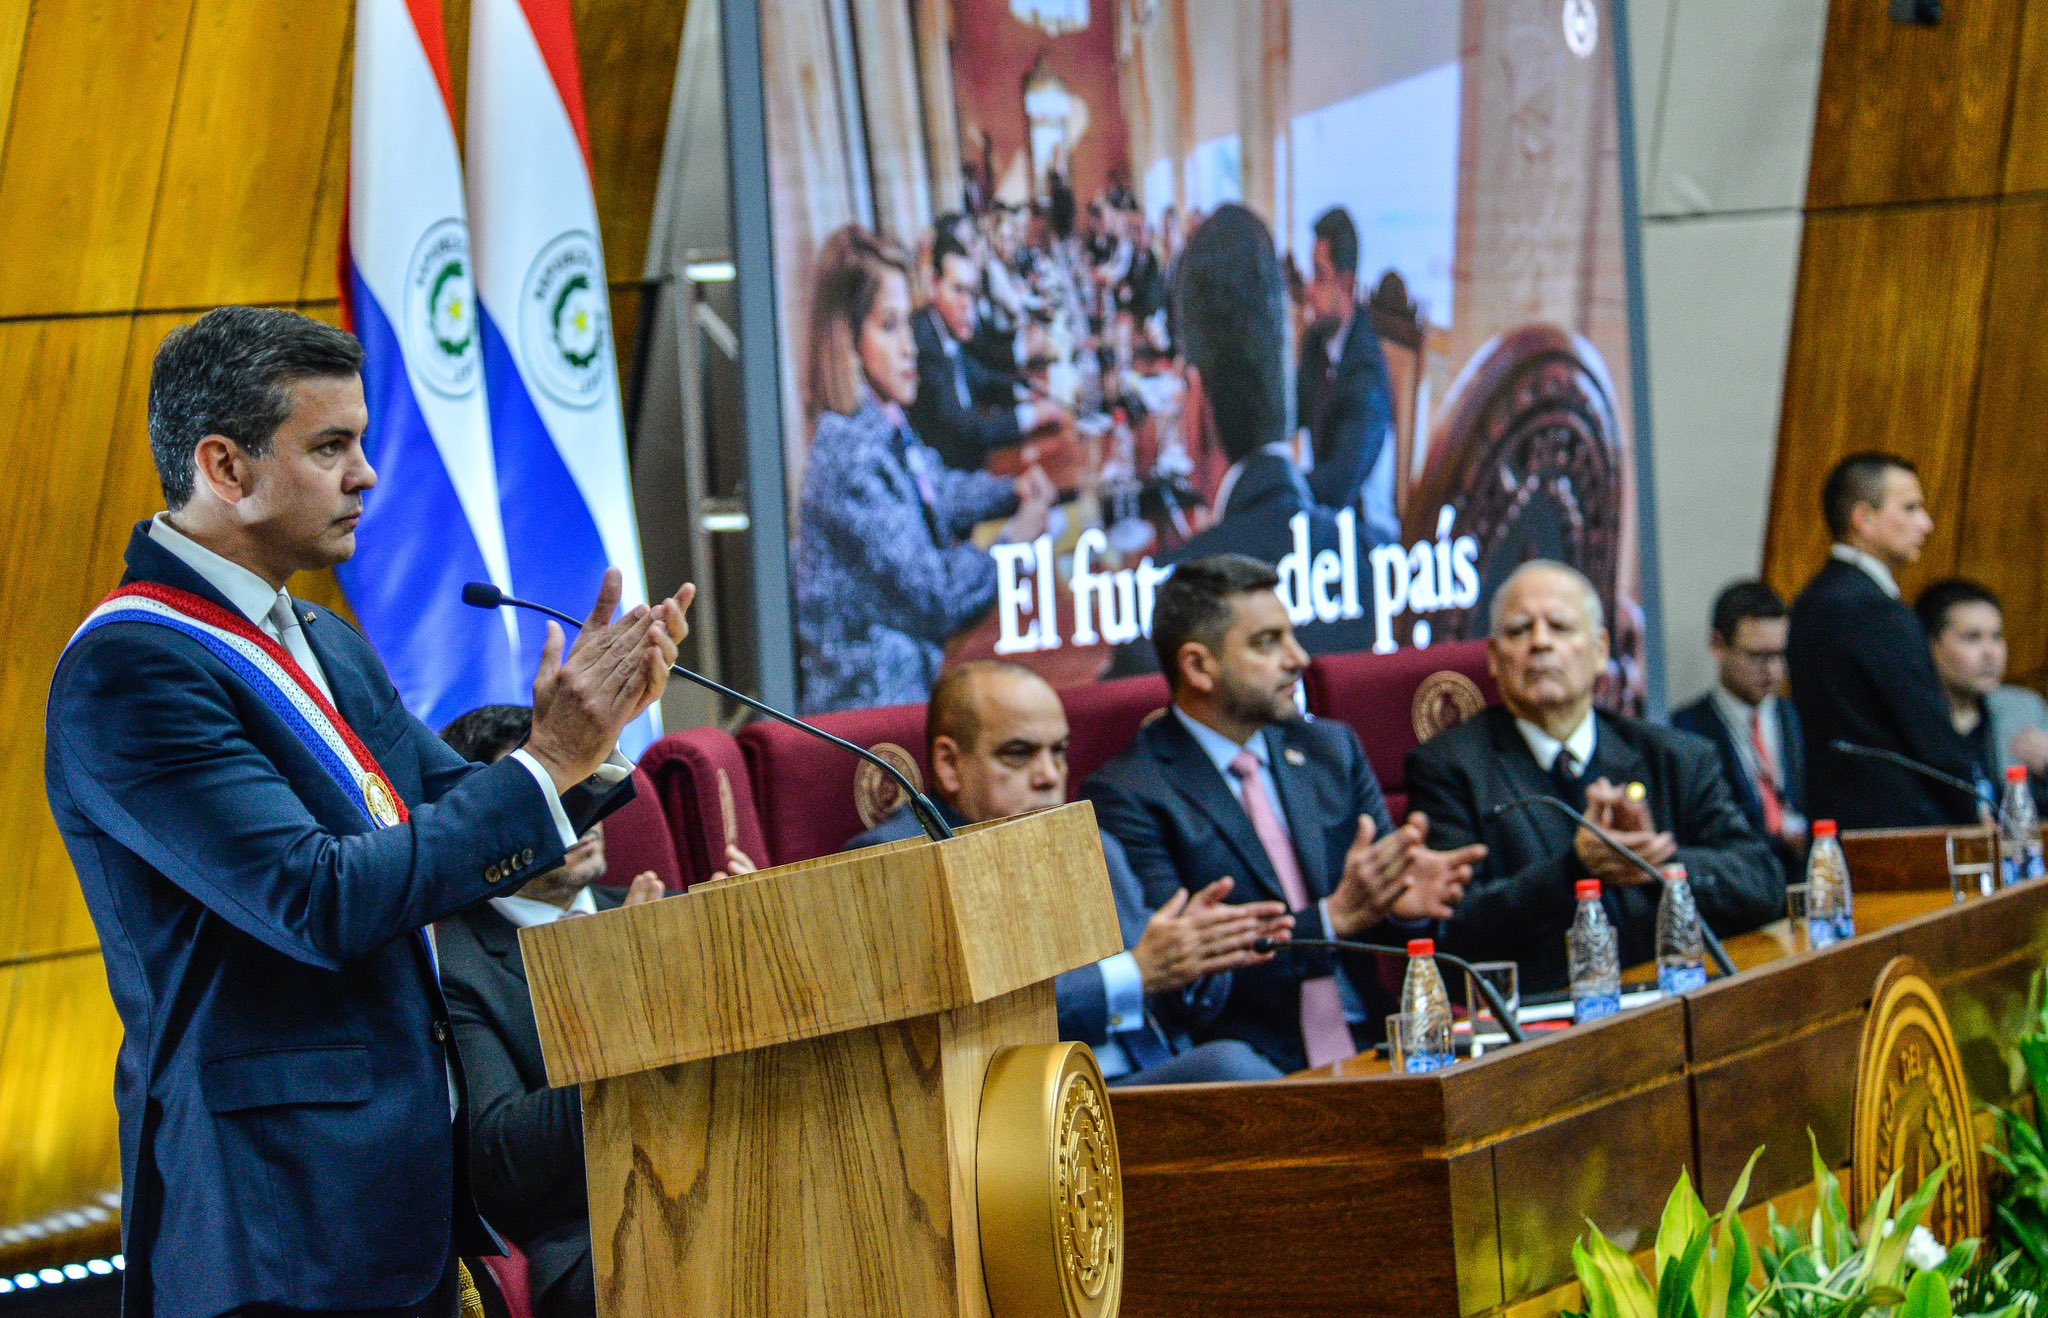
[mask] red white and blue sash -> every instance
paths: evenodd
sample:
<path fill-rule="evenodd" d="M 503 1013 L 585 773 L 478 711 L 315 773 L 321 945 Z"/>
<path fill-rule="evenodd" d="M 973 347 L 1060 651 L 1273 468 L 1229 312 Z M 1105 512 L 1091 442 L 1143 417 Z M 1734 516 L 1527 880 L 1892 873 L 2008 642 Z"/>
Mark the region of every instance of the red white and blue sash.
<path fill-rule="evenodd" d="M 408 821 L 410 812 L 383 770 L 340 713 L 283 646 L 244 617 L 191 593 L 154 583 L 135 583 L 116 590 L 98 605 L 72 637 L 66 649 L 99 628 L 120 622 L 141 622 L 163 626 L 194 638 L 243 679 L 268 708 L 275 712 L 374 827 L 388 827 Z"/>

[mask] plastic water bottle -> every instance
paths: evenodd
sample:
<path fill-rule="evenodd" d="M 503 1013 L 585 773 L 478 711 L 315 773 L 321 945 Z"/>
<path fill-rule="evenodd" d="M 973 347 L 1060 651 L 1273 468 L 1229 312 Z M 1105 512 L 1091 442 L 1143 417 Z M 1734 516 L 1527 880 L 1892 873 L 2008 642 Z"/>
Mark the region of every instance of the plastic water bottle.
<path fill-rule="evenodd" d="M 1405 1058 L 1405 1070 L 1410 1073 L 1430 1072 L 1450 1066 L 1454 1060 L 1452 1016 L 1446 989 L 1435 961 L 1435 942 L 1430 939 L 1418 939 L 1408 942 L 1408 962 L 1401 994 L 1401 1010 L 1415 1021 L 1413 1043 Z"/>
<path fill-rule="evenodd" d="M 2012 765 L 2005 770 L 2006 784 L 1998 813 L 2003 885 L 2010 887 L 2024 880 L 2044 877 L 2044 858 L 2039 818 L 2028 778 L 2028 769 L 2023 765 Z"/>
<path fill-rule="evenodd" d="M 1810 946 L 1819 948 L 1854 937 L 1855 929 L 1850 871 L 1839 842 L 1836 820 L 1814 820 L 1806 874 L 1808 893 L 1808 932 Z"/>
<path fill-rule="evenodd" d="M 1620 1005 L 1620 965 L 1617 939 L 1601 902 L 1602 887 L 1599 881 L 1590 879 L 1576 883 L 1577 911 L 1568 935 L 1569 964 L 1575 1023 L 1583 1023 L 1618 1013 Z"/>
<path fill-rule="evenodd" d="M 1707 982 L 1700 919 L 1685 866 L 1677 864 L 1663 866 L 1664 884 L 1657 916 L 1657 943 L 1659 967 L 1659 987 L 1664 993 L 1674 995 L 1704 987 Z"/>

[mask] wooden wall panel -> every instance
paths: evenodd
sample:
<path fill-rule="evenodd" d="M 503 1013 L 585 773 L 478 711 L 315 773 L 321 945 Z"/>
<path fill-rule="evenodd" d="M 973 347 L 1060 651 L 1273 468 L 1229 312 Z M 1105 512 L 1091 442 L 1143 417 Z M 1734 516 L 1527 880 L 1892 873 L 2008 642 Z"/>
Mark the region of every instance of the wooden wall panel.
<path fill-rule="evenodd" d="M 1948 0 L 1941 23 L 1933 28 L 1895 24 L 1879 0 L 1833 0 L 1825 44 L 1807 202 L 1808 209 L 1996 195 L 2001 186 L 2006 119 L 2015 65 L 2017 10 L 2005 0 Z"/>
<path fill-rule="evenodd" d="M 162 0 L 148 5 L 64 3 L 34 6 L 22 55 L 0 198 L 0 316 L 129 310 L 135 302 L 174 107 L 191 0 Z"/>
<path fill-rule="evenodd" d="M 2020 30 L 2012 109 L 2005 160 L 2004 190 L 2008 195 L 2048 191 L 2048 6 L 2027 4 L 2018 20 Z"/>
<path fill-rule="evenodd" d="M 30 0 L 0 0 L 0 169 L 4 169 L 6 146 L 13 107 L 14 94 L 30 13 Z"/>
<path fill-rule="evenodd" d="M 1960 562 L 2004 598 L 2012 679 L 2039 685 L 2048 672 L 2048 580 L 2044 580 L 2044 559 L 2048 559 L 2048 498 L 2044 498 L 2042 419 L 2048 416 L 2048 358 L 2042 351 L 2041 334 L 2048 321 L 2048 200 L 1999 208 L 1992 283 L 1986 319 L 1968 475 L 1961 509 Z"/>
<path fill-rule="evenodd" d="M 341 67 L 335 81 L 332 103 L 320 140 L 324 145 L 319 186 L 319 199 L 307 240 L 298 297 L 305 302 L 330 302 L 340 298 L 340 241 L 349 183 L 353 69 L 353 29 L 342 38 Z"/>
<path fill-rule="evenodd" d="M 321 212 L 324 156 L 322 133 L 331 126 L 336 84 L 345 67 L 351 4 L 278 5 L 272 0 L 196 0 L 185 60 L 186 75 L 177 99 L 139 301 L 152 309 L 201 306 L 223 302 L 288 303 L 299 298 L 315 216 Z M 236 71 L 233 76 L 206 76 L 215 69 Z"/>
<path fill-rule="evenodd" d="M 1937 525 L 1919 566 L 1901 582 L 1910 595 L 1917 584 L 1955 569 L 1957 524 L 1966 453 L 1959 440 L 1968 433 L 1992 249 L 1993 217 L 1987 208 L 1928 208 L 1815 214 L 1807 222 L 1788 367 L 1769 541 L 1768 577 L 1781 592 L 1796 592 L 1822 564 L 1830 540 L 1817 501 L 1826 471 L 1843 455 L 1864 448 L 1901 453 L 1917 463 Z"/>
<path fill-rule="evenodd" d="M 581 0 L 575 6 L 598 210 L 608 278 L 616 285 L 642 277 L 687 0 Z M 621 358 L 629 358 L 631 341 L 622 337 L 618 342 Z"/>

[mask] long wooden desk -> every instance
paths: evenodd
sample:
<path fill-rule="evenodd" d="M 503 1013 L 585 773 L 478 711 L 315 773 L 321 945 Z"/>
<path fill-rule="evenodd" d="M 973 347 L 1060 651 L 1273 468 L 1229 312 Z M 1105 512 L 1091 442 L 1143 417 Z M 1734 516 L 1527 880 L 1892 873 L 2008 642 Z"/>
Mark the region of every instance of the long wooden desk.
<path fill-rule="evenodd" d="M 1858 894 L 1859 937 L 1830 949 L 1796 953 L 1783 923 L 1728 941 L 1739 975 L 1591 1026 L 1547 1035 L 1432 1076 L 1398 1076 L 1363 1057 L 1328 1073 L 1263 1084 L 1114 1090 L 1113 1101 L 1124 1167 L 1127 1246 L 1126 1315 L 1472 1315 L 1496 1312 L 1571 1279 L 1570 1246 L 1591 1217 L 1625 1249 L 1647 1248 L 1677 1173 L 1688 1169 L 1710 1205 L 1725 1199 L 1753 1149 L 1765 1147 L 1747 1203 L 1773 1200 L 1810 1183 L 1809 1129 L 1831 1166 L 1848 1164 L 1856 1053 L 1875 982 L 1891 958 L 1908 953 L 1925 963 L 1949 1010 L 1975 1099 L 2006 1102 L 2019 1084 L 2005 1060 L 2023 1027 L 2029 977 L 2048 960 L 2048 881 L 1954 906 L 1938 853 L 1939 874 L 1919 873 L 1923 888 Z"/>

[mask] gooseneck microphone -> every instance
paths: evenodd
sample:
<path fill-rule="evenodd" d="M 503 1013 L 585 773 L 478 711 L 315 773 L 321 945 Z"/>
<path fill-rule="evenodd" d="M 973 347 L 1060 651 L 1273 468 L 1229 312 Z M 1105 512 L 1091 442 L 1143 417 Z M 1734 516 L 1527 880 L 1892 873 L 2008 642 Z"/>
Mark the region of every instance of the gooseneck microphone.
<path fill-rule="evenodd" d="M 1493 818 L 1514 810 L 1541 805 L 1565 814 L 1589 831 L 1608 848 L 1661 885 L 1665 881 L 1662 872 L 1583 814 L 1563 801 L 1549 795 L 1529 795 L 1498 804 L 1486 811 L 1486 817 Z M 1703 944 L 1719 975 L 1724 978 L 1735 975 L 1737 970 L 1717 935 L 1702 914 L 1698 922 Z"/>
<path fill-rule="evenodd" d="M 930 840 L 945 841 L 955 835 L 933 802 L 918 790 L 898 768 L 877 754 L 675 663 L 670 665 L 671 673 L 734 701 L 757 712 L 838 747 L 879 769 L 905 792 L 910 807 Z M 490 583 L 470 582 L 461 590 L 463 603 L 482 609 L 508 607 L 532 610 L 578 630 L 583 622 L 547 605 L 511 597 Z"/>
<path fill-rule="evenodd" d="M 1340 939 L 1294 939 L 1288 940 L 1258 939 L 1252 945 L 1254 951 L 1263 954 L 1306 948 L 1349 951 L 1407 960 L 1408 954 L 1404 948 Z M 1458 957 L 1439 952 L 1433 958 L 1466 973 L 1512 1042 L 1526 1042 L 1526 1035 L 1493 986 L 1475 972 L 1469 963 Z"/>
<path fill-rule="evenodd" d="M 1829 743 L 1830 749 L 1838 753 L 1892 764 L 1926 780 L 1950 787 L 1968 796 L 1974 804 L 1982 805 L 1982 799 L 1975 784 L 1895 751 L 1860 744 L 1837 738 Z"/>

